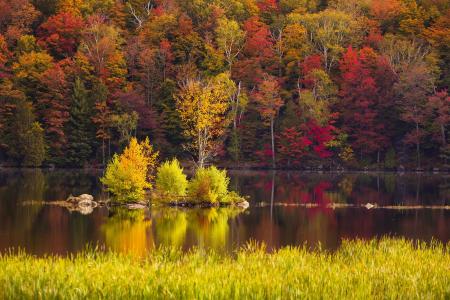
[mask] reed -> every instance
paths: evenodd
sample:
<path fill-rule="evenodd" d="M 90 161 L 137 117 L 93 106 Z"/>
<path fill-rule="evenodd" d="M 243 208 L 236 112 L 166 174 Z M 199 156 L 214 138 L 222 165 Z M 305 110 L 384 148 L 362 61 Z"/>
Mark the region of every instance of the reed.
<path fill-rule="evenodd" d="M 450 295 L 450 254 L 447 246 L 437 243 L 417 243 L 401 239 L 385 239 L 366 241 L 345 241 L 335 253 L 321 250 L 310 251 L 305 247 L 287 247 L 269 254 L 262 245 L 250 243 L 232 255 L 222 255 L 197 248 L 186 253 L 176 249 L 158 249 L 144 258 L 119 253 L 90 250 L 69 257 L 48 256 L 39 258 L 22 252 L 0 255 L 0 299 L 131 299 L 136 298 L 159 299 L 296 299 L 300 298 L 317 299 L 448 299 Z"/>

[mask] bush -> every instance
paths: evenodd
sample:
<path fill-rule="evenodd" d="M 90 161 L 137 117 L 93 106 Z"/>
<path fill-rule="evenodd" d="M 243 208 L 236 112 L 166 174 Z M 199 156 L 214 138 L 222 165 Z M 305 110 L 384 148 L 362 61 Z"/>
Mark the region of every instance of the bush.
<path fill-rule="evenodd" d="M 132 138 L 128 146 L 121 155 L 115 154 L 111 162 L 108 163 L 104 177 L 100 179 L 103 184 L 107 186 L 107 190 L 114 194 L 118 201 L 126 202 L 140 200 L 144 199 L 145 193 L 145 189 L 151 188 L 150 179 L 152 178 L 148 175 L 153 171 L 158 153 L 153 152 L 153 149 L 149 142 L 148 138 L 144 141 L 140 143 L 134 138 Z"/>
<path fill-rule="evenodd" d="M 176 198 L 186 196 L 186 190 L 188 185 L 188 181 L 178 160 L 174 159 L 171 161 L 167 161 L 162 164 L 157 170 L 155 186 L 156 190 L 159 194 L 165 198 Z"/>
<path fill-rule="evenodd" d="M 212 166 L 208 168 L 202 168 L 198 169 L 195 175 L 190 182 L 188 188 L 188 195 L 191 200 L 195 202 L 209 202 L 207 203 L 228 202 L 228 192 L 229 178 L 228 178 L 225 170 L 220 170 L 215 167 L 216 166 Z"/>

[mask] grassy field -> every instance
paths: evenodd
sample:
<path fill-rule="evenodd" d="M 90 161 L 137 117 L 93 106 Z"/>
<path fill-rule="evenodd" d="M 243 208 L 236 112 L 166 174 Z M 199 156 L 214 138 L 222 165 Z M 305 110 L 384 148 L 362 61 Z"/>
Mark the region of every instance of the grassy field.
<path fill-rule="evenodd" d="M 262 247 L 250 244 L 231 257 L 198 250 L 185 254 L 177 250 L 161 249 L 142 258 L 121 254 L 90 251 L 68 258 L 52 257 L 38 258 L 24 254 L 7 254 L 0 257 L 0 299 L 56 299 L 101 299 L 157 298 L 172 299 L 290 299 L 294 298 L 323 299 L 378 299 L 382 298 L 419 299 L 450 299 L 450 251 L 444 246 L 436 243 L 431 245 L 416 244 L 403 240 L 384 239 L 380 241 L 363 242 L 359 241 L 345 242 L 338 252 L 309 251 L 304 248 L 285 248 L 268 255 Z"/>

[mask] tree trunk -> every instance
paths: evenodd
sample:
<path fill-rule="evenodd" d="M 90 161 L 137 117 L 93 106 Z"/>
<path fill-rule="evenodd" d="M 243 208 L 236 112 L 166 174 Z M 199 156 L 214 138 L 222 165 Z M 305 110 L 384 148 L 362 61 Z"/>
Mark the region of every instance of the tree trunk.
<path fill-rule="evenodd" d="M 441 125 L 441 132 L 442 142 L 442 146 L 445 147 L 446 145 L 446 139 L 445 130 L 445 126 L 443 125 Z"/>
<path fill-rule="evenodd" d="M 416 121 L 416 139 L 417 137 L 416 143 L 417 159 L 417 166 L 420 170 L 421 167 L 420 154 L 420 147 L 419 130 L 419 125 Z"/>
<path fill-rule="evenodd" d="M 275 155 L 275 151 L 274 134 L 274 120 L 275 119 L 271 118 L 271 125 L 270 123 L 271 129 L 271 141 L 272 159 L 272 166 L 274 170 L 276 168 Z"/>
<path fill-rule="evenodd" d="M 377 153 L 377 169 L 379 169 L 380 159 L 380 150 L 378 150 Z"/>
<path fill-rule="evenodd" d="M 105 166 L 105 141 L 103 137 L 102 140 L 102 165 Z"/>
<path fill-rule="evenodd" d="M 203 168 L 204 164 L 203 149 L 202 141 L 201 136 L 201 132 L 199 132 L 198 135 L 198 166 L 199 168 Z"/>

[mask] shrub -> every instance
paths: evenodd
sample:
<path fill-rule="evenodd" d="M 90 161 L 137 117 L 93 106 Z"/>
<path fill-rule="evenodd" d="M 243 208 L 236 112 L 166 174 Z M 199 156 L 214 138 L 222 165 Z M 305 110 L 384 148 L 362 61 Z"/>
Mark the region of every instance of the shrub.
<path fill-rule="evenodd" d="M 186 190 L 188 185 L 188 181 L 178 160 L 174 158 L 173 160 L 164 162 L 157 170 L 156 178 L 155 187 L 157 191 L 160 195 L 165 197 L 172 198 L 182 197 L 186 195 Z"/>
<path fill-rule="evenodd" d="M 145 194 L 145 189 L 151 188 L 150 180 L 152 171 L 153 171 L 158 153 L 153 152 L 153 149 L 149 142 L 148 138 L 144 141 L 140 143 L 134 138 L 132 138 L 129 144 L 121 155 L 115 154 L 111 162 L 108 163 L 105 174 L 101 179 L 102 183 L 107 186 L 107 190 L 114 194 L 117 200 L 125 202 L 140 200 L 144 198 Z"/>
<path fill-rule="evenodd" d="M 212 166 L 208 168 L 202 168 L 198 169 L 195 175 L 190 182 L 188 188 L 188 195 L 191 200 L 195 202 L 207 202 L 211 203 L 224 202 L 227 200 L 229 180 L 225 170 L 220 170 L 215 167 L 216 166 Z"/>

